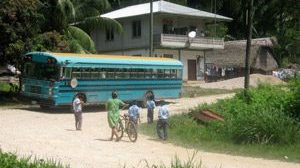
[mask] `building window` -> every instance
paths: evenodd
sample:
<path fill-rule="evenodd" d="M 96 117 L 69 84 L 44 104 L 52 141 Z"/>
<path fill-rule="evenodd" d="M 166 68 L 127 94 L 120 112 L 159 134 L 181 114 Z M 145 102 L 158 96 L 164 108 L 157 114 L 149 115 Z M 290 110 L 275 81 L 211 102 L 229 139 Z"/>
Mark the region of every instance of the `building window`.
<path fill-rule="evenodd" d="M 114 39 L 114 33 L 113 29 L 106 29 L 106 41 L 113 41 Z"/>
<path fill-rule="evenodd" d="M 174 29 L 173 20 L 169 19 L 163 19 L 162 23 L 163 21 L 163 33 L 166 34 L 174 34 Z"/>
<path fill-rule="evenodd" d="M 138 21 L 133 21 L 132 24 L 132 36 L 133 38 L 137 38 L 141 37 L 141 21 L 140 20 Z"/>
<path fill-rule="evenodd" d="M 163 54 L 163 57 L 166 58 L 173 58 L 173 55 L 171 54 Z"/>

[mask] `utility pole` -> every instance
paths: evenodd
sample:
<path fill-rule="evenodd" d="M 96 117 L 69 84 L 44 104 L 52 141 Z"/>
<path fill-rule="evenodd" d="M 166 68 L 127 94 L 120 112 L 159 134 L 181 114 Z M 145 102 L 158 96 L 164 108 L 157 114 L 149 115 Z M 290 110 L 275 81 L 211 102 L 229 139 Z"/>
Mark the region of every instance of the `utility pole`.
<path fill-rule="evenodd" d="M 149 31 L 150 31 L 149 35 L 150 33 L 149 41 L 150 45 L 149 43 L 149 57 L 152 57 L 153 53 L 153 0 L 150 0 L 150 22 L 149 27 L 150 25 Z"/>
<path fill-rule="evenodd" d="M 253 6 L 253 0 L 249 0 L 251 1 L 248 1 L 247 20 L 247 43 L 246 48 L 245 65 L 245 77 L 244 88 L 246 93 L 249 87 L 250 68 L 249 61 L 250 63 L 251 46 L 252 34 L 252 30 L 253 14 L 252 10 Z"/>

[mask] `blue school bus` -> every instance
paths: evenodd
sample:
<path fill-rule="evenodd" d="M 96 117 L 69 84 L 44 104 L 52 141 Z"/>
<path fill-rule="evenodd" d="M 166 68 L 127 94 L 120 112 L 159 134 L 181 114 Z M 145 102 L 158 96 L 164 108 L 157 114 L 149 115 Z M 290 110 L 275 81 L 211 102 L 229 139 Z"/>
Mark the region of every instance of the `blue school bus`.
<path fill-rule="evenodd" d="M 111 96 L 112 91 L 117 91 L 120 99 L 124 101 L 129 101 L 133 100 L 144 101 L 152 95 L 157 99 L 170 98 L 177 98 L 181 95 L 182 77 L 182 63 L 178 60 L 167 58 L 145 57 L 121 56 L 85 54 L 69 53 L 30 52 L 23 56 L 23 60 L 21 80 L 21 93 L 25 96 L 37 101 L 40 106 L 45 108 L 63 105 L 70 105 L 76 95 L 81 94 L 84 98 L 85 104 L 100 104 L 106 102 Z"/>

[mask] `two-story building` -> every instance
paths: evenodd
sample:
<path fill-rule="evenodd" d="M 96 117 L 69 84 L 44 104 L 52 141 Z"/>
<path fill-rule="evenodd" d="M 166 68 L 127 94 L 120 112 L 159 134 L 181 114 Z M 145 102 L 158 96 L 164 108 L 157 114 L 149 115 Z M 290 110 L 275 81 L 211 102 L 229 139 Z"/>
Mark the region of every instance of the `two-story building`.
<path fill-rule="evenodd" d="M 208 24 L 212 24 L 223 21 L 231 21 L 232 19 L 227 17 L 179 5 L 161 0 L 153 3 L 153 57 L 167 57 L 180 60 L 184 64 L 183 77 L 184 80 L 198 80 L 203 79 L 205 66 L 205 51 L 224 48 L 224 40 L 220 38 L 206 37 L 206 27 Z M 114 19 L 121 23 L 123 27 L 123 33 L 117 33 L 111 30 L 102 31 L 100 30 L 95 30 L 90 34 L 95 42 L 98 53 L 117 55 L 149 56 L 150 32 L 150 4 L 146 3 L 127 7 L 101 15 L 103 17 Z M 188 37 L 188 33 L 192 31 L 196 31 L 196 37 L 192 38 Z"/>

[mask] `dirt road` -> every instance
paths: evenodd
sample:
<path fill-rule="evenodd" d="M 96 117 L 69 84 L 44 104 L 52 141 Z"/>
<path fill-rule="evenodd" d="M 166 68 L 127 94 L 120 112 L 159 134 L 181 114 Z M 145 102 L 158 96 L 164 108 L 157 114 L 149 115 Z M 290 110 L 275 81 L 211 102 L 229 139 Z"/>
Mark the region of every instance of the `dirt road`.
<path fill-rule="evenodd" d="M 125 165 L 128 167 L 143 167 L 147 164 L 142 160 L 146 159 L 150 163 L 163 163 L 168 165 L 173 157 L 176 155 L 183 160 L 187 160 L 188 156 L 193 154 L 194 150 L 175 146 L 166 142 L 162 142 L 147 136 L 139 135 L 137 143 L 130 143 L 126 136 L 119 142 L 114 142 L 108 141 L 110 134 L 110 130 L 107 124 L 105 111 L 94 108 L 83 114 L 83 131 L 74 131 L 74 116 L 66 109 L 59 110 L 55 113 L 41 112 L 39 108 L 15 108 L 11 109 L 5 108 L 0 108 L 0 143 L 2 150 L 6 151 L 17 152 L 18 155 L 32 155 L 41 158 L 50 158 L 69 165 L 73 168 L 85 168 L 120 167 Z M 235 156 L 198 151 L 197 156 L 197 160 L 202 161 L 203 167 L 210 168 L 220 167 L 225 168 L 265 168 L 269 167 L 276 168 L 299 168 L 300 164 L 291 163 L 255 158 Z M 225 95 L 211 96 L 196 98 L 186 98 L 175 100 L 173 104 L 169 104 L 171 113 L 179 113 L 187 111 L 187 109 L 194 106 L 199 103 L 210 102 L 214 101 L 219 98 L 224 98 L 232 95 Z M 146 109 L 142 109 L 142 121 L 146 122 Z"/>

